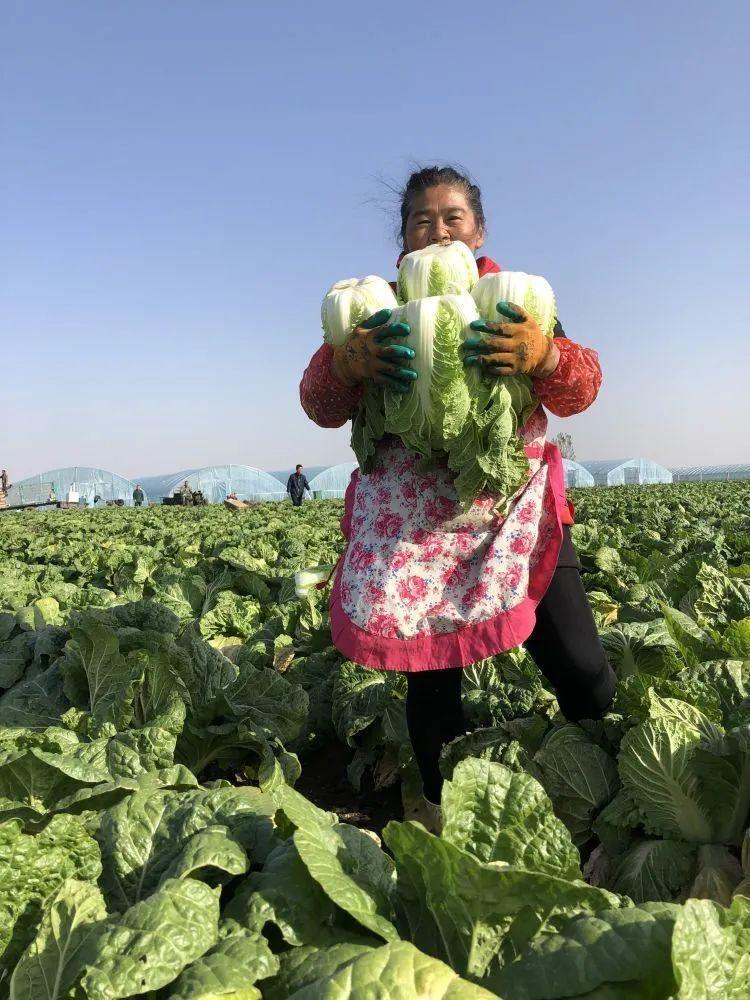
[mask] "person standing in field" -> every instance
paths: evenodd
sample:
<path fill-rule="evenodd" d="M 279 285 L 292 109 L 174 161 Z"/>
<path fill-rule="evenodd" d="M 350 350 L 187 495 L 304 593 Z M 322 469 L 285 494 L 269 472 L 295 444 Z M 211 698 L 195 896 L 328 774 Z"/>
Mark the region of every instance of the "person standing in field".
<path fill-rule="evenodd" d="M 393 435 L 381 439 L 370 474 L 354 473 L 347 491 L 342 528 L 348 542 L 336 574 L 330 604 L 333 643 L 348 658 L 366 666 L 405 672 L 407 680 L 406 714 L 413 751 L 422 777 L 424 797 L 411 817 L 438 832 L 442 781 L 438 762 L 442 746 L 466 731 L 461 698 L 463 667 L 522 644 L 553 686 L 563 715 L 570 721 L 601 718 L 614 695 L 615 678 L 596 630 L 570 534 L 574 511 L 566 498 L 562 460 L 556 446 L 546 440 L 547 410 L 563 418 L 583 411 L 595 401 L 602 378 L 597 353 L 568 339 L 557 319 L 553 339 L 545 336 L 535 321 L 514 302 L 516 320 L 491 323 L 466 341 L 465 365 L 480 366 L 486 378 L 529 374 L 539 404 L 519 432 L 530 465 L 527 483 L 515 493 L 504 516 L 497 513 L 497 496 L 480 494 L 467 514 L 461 515 L 451 473 L 443 462 L 428 472 L 419 471 L 418 458 Z M 344 346 L 321 345 L 304 373 L 300 388 L 302 406 L 309 417 L 322 427 L 339 427 L 356 414 L 367 381 L 410 392 L 416 379 L 407 323 L 389 324 L 390 310 L 382 310 L 359 327 Z M 411 174 L 401 195 L 401 255 L 433 245 L 461 241 L 475 253 L 484 245 L 486 225 L 479 186 L 453 167 L 429 167 Z M 477 257 L 479 277 L 501 269 L 490 257 Z"/>
<path fill-rule="evenodd" d="M 3 493 L 7 493 L 9 484 L 8 475 L 6 470 L 2 469 L 0 473 L 0 489 Z"/>
<path fill-rule="evenodd" d="M 138 507 L 142 507 L 145 497 L 145 495 L 140 485 L 141 484 L 137 484 L 134 490 L 132 495 L 134 506 Z"/>
<path fill-rule="evenodd" d="M 295 469 L 295 473 L 291 474 L 288 480 L 286 490 L 289 495 L 294 506 L 301 507 L 305 490 L 310 491 L 309 483 L 303 473 L 303 466 L 298 463 Z"/>

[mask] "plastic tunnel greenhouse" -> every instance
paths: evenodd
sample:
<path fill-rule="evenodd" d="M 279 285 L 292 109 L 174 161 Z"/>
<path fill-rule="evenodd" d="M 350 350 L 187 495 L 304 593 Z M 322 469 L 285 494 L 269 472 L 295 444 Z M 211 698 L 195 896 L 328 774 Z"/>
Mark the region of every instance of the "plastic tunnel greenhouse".
<path fill-rule="evenodd" d="M 26 503 L 41 503 L 49 497 L 50 486 L 54 491 L 55 500 L 62 501 L 77 499 L 88 506 L 92 506 L 97 496 L 102 501 L 121 501 L 129 507 L 133 504 L 132 495 L 135 485 L 134 481 L 104 469 L 87 467 L 66 467 L 43 472 L 13 484 L 8 492 L 8 505 L 12 507 Z M 144 492 L 149 495 L 144 485 Z"/>
<path fill-rule="evenodd" d="M 359 467 L 355 461 L 336 465 L 324 470 L 310 481 L 310 488 L 315 498 L 324 499 L 343 498 L 350 481 L 352 472 Z"/>
<path fill-rule="evenodd" d="M 278 501 L 286 498 L 284 487 L 277 478 L 259 469 L 243 465 L 221 465 L 170 473 L 158 476 L 144 476 L 138 480 L 147 494 L 151 503 L 160 503 L 164 497 L 172 497 L 186 479 L 192 491 L 201 491 L 208 503 L 222 503 L 231 492 L 240 500 L 253 501 Z"/>
<path fill-rule="evenodd" d="M 590 472 L 581 464 L 569 459 L 563 459 L 563 463 L 565 472 L 565 483 L 567 488 L 578 487 L 593 487 L 595 483 L 594 479 Z"/>
<path fill-rule="evenodd" d="M 734 465 L 721 465 L 675 468 L 672 470 L 674 482 L 706 482 L 743 480 L 750 479 L 750 464 L 736 464 Z"/>
<path fill-rule="evenodd" d="M 593 477 L 596 485 L 605 486 L 634 485 L 664 483 L 671 483 L 673 479 L 671 471 L 667 468 L 652 460 L 641 458 L 635 458 L 628 460 L 604 461 L 593 461 L 583 462 L 584 466 Z"/>

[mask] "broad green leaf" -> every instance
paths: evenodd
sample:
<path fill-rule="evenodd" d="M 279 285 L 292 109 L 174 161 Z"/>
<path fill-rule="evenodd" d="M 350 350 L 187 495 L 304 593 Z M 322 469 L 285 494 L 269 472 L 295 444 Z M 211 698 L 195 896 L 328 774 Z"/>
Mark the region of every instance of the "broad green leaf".
<path fill-rule="evenodd" d="M 452 781 L 444 783 L 442 796 L 443 816 L 443 838 L 482 861 L 502 861 L 514 867 L 543 872 L 574 880 L 581 877 L 578 854 L 563 823 L 553 814 L 551 802 L 538 782 L 529 775 L 515 773 L 499 764 L 469 758 L 457 765 Z"/>
<path fill-rule="evenodd" d="M 750 617 L 746 617 L 740 620 L 730 622 L 724 632 L 722 640 L 722 644 L 729 655 L 743 659 L 750 659 Z"/>
<path fill-rule="evenodd" d="M 242 664 L 239 669 L 239 676 L 223 693 L 223 700 L 227 714 L 242 719 L 244 723 L 270 732 L 283 743 L 288 743 L 298 736 L 305 719 L 308 707 L 308 696 L 302 688 L 291 684 L 281 675 L 270 669 L 258 670 L 247 664 Z"/>
<path fill-rule="evenodd" d="M 106 909 L 102 895 L 96 886 L 72 878 L 62 883 L 45 908 L 36 937 L 21 957 L 12 975 L 10 986 L 10 1000 L 54 1000 L 66 996 L 87 965 L 95 961 Z"/>
<path fill-rule="evenodd" d="M 37 811 L 40 815 L 52 808 L 62 799 L 81 789 L 99 784 L 108 780 L 110 776 L 106 768 L 96 767 L 71 755 L 50 753 L 34 748 L 7 758 L 0 763 L 0 795 L 23 803 Z"/>
<path fill-rule="evenodd" d="M 665 622 L 669 631 L 682 653 L 691 662 L 701 662 L 720 659 L 723 651 L 713 637 L 696 623 L 692 618 L 678 610 L 664 605 L 663 610 Z"/>
<path fill-rule="evenodd" d="M 725 737 L 705 742 L 697 747 L 691 764 L 700 783 L 702 806 L 710 818 L 712 826 L 712 840 L 717 842 L 739 844 L 750 819 L 750 724 L 728 732 Z"/>
<path fill-rule="evenodd" d="M 641 840 L 628 849 L 618 860 L 612 877 L 612 889 L 630 897 L 637 903 L 652 901 L 669 901 L 675 899 L 688 884 L 695 867 L 696 850 L 694 846 L 677 840 Z"/>
<path fill-rule="evenodd" d="M 83 986 L 89 1000 L 112 1000 L 158 989 L 171 983 L 184 969 L 216 944 L 218 937 L 219 904 L 218 893 L 202 883 L 189 879 L 168 881 L 150 897 L 134 905 L 119 919 L 110 923 L 99 938 L 97 956 L 83 977 Z"/>
<path fill-rule="evenodd" d="M 33 643 L 30 639 L 28 633 L 22 633 L 10 639 L 0 642 L 0 689 L 9 689 L 22 677 L 27 666 L 31 662 L 33 655 Z"/>
<path fill-rule="evenodd" d="M 371 951 L 380 945 L 347 942 L 320 948 L 304 946 L 287 950 L 279 955 L 280 968 L 277 975 L 271 980 L 263 984 L 264 1000 L 284 1000 L 299 990 L 318 981 L 330 979 L 332 975 L 355 959 Z"/>
<path fill-rule="evenodd" d="M 652 710 L 651 716 L 628 732 L 622 742 L 619 771 L 623 784 L 637 805 L 648 832 L 696 843 L 711 843 L 713 833 L 711 818 L 702 800 L 699 776 L 694 765 L 695 752 L 705 732 L 703 721 L 694 721 L 689 714 L 689 706 L 669 699 L 670 706 L 682 706 L 671 714 Z"/>
<path fill-rule="evenodd" d="M 86 881 L 96 881 L 101 871 L 100 853 L 96 842 L 89 836 L 80 820 L 71 816 L 54 816 L 44 829 L 35 835 L 23 834 L 20 822 L 12 821 L 0 824 L 0 969 L 12 969 L 19 955 L 33 939 L 41 911 L 41 902 L 67 879 L 73 877 Z"/>
<path fill-rule="evenodd" d="M 312 877 L 291 840 L 279 845 L 271 852 L 260 872 L 252 872 L 240 886 L 224 911 L 224 916 L 235 920 L 244 927 L 260 932 L 269 923 L 277 926 L 285 941 L 294 946 L 311 945 L 324 946 L 338 939 L 333 928 L 340 912 Z"/>
<path fill-rule="evenodd" d="M 395 883 L 394 868 L 391 860 L 366 833 L 346 824 L 313 824 L 296 829 L 294 842 L 301 858 L 311 875 L 330 899 L 362 925 L 387 941 L 396 939 L 399 935 L 393 923 L 393 908 L 391 899 Z"/>
<path fill-rule="evenodd" d="M 390 822 L 384 832 L 384 839 L 394 856 L 398 878 L 395 903 L 409 929 L 411 939 L 421 950 L 447 961 L 459 974 L 480 977 L 486 975 L 516 919 L 533 915 L 526 932 L 515 928 L 517 948 L 533 937 L 551 914 L 570 908 L 593 911 L 617 905 L 617 898 L 602 890 L 554 876 L 511 867 L 498 862 L 485 864 L 446 841 L 431 835 L 418 824 Z"/>
<path fill-rule="evenodd" d="M 220 997 L 230 1000 L 259 1000 L 261 992 L 251 984 L 272 975 L 279 969 L 279 960 L 271 951 L 267 941 L 262 935 L 242 928 L 232 920 L 219 927 L 221 939 L 214 947 L 182 972 L 178 978 L 169 988 L 167 995 L 171 1000 L 215 1000 Z"/>
<path fill-rule="evenodd" d="M 138 674 L 138 664 L 121 654 L 117 635 L 114 630 L 93 620 L 85 620 L 79 627 L 72 629 L 65 656 L 61 662 L 65 683 L 65 693 L 76 706 L 88 709 L 98 722 L 113 722 L 120 728 L 132 718 L 132 706 L 133 690 Z"/>
<path fill-rule="evenodd" d="M 672 958 L 681 1000 L 745 1000 L 750 979 L 750 900 L 737 896 L 731 906 L 726 910 L 707 900 L 688 900 L 679 911 L 674 928 Z"/>
<path fill-rule="evenodd" d="M 609 629 L 601 637 L 611 665 L 621 680 L 629 676 L 642 673 L 665 676 L 677 672 L 682 665 L 677 653 L 677 647 L 663 621 L 622 623 Z"/>
<path fill-rule="evenodd" d="M 395 942 L 362 954 L 335 972 L 303 987 L 289 996 L 289 1000 L 342 1000 L 370 996 L 392 997 L 401 1000 L 491 1000 L 495 995 L 481 987 L 462 979 L 446 964 L 420 952 L 408 942 Z"/>
<path fill-rule="evenodd" d="M 569 829 L 575 844 L 583 844 L 590 836 L 593 817 L 614 795 L 618 786 L 617 766 L 611 756 L 589 738 L 580 727 L 569 724 L 552 731 L 545 739 L 541 748 L 534 757 L 534 773 L 551 799 L 557 815 Z"/>
<path fill-rule="evenodd" d="M 212 870 L 224 873 L 230 877 L 245 874 L 249 867 L 247 857 L 241 846 L 232 836 L 227 827 L 216 825 L 199 830 L 187 840 L 179 854 L 171 863 L 162 877 L 162 881 L 171 878 L 200 877 L 200 873 Z"/>
<path fill-rule="evenodd" d="M 580 914 L 559 920 L 556 932 L 543 935 L 530 943 L 520 956 L 483 983 L 502 997 L 511 997 L 515 1000 L 546 1000 L 583 995 L 607 985 L 623 984 L 629 996 L 640 997 L 651 987 L 659 997 L 667 997 L 676 990 L 671 964 L 672 931 L 680 908 L 670 904 L 647 904 L 642 907 L 599 911 L 595 914 Z"/>
<path fill-rule="evenodd" d="M 0 726 L 25 727 L 39 731 L 58 725 L 61 716 L 70 705 L 63 691 L 63 680 L 60 666 L 56 663 L 47 670 L 40 674 L 22 680 L 0 697 Z"/>
<path fill-rule="evenodd" d="M 398 717 L 398 722 L 389 724 L 395 735 L 395 741 L 406 742 L 405 719 L 405 707 L 406 685 L 403 676 L 386 671 L 375 671 L 346 660 L 338 669 L 333 685 L 332 704 L 332 714 L 333 722 L 340 740 L 353 747 L 357 746 L 357 737 L 377 721 L 385 721 L 388 716 Z"/>
<path fill-rule="evenodd" d="M 708 845 L 698 849 L 697 873 L 688 894 L 692 898 L 709 899 L 723 906 L 729 906 L 734 891 L 742 879 L 743 874 L 740 862 L 727 848 L 719 845 Z"/>
<path fill-rule="evenodd" d="M 96 835 L 102 850 L 103 871 L 101 883 L 111 908 L 121 911 L 149 895 L 166 879 L 197 873 L 213 882 L 221 882 L 248 870 L 245 849 L 249 849 L 257 861 L 262 860 L 270 849 L 272 834 L 268 812 L 272 805 L 260 795 L 248 796 L 230 789 L 184 791 L 178 795 L 173 789 L 155 787 L 144 782 L 143 787 L 108 810 L 103 816 Z"/>

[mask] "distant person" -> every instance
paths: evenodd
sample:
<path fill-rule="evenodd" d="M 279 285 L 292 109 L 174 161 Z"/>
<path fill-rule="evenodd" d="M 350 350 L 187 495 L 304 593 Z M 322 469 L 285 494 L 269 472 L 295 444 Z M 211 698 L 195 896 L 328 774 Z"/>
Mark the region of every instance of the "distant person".
<path fill-rule="evenodd" d="M 180 489 L 180 494 L 182 501 L 182 505 L 189 506 L 193 504 L 193 493 L 189 484 L 188 480 L 185 480 Z"/>
<path fill-rule="evenodd" d="M 140 485 L 138 483 L 134 490 L 132 495 L 133 501 L 135 506 L 138 507 L 142 506 L 145 498 L 145 495 Z"/>
<path fill-rule="evenodd" d="M 9 487 L 8 476 L 7 472 L 4 468 L 0 473 L 0 489 L 3 493 L 7 493 Z"/>
<path fill-rule="evenodd" d="M 310 491 L 309 483 L 303 473 L 303 466 L 299 463 L 296 467 L 295 473 L 291 474 L 288 480 L 286 489 L 291 498 L 293 506 L 301 507 L 305 490 Z"/>

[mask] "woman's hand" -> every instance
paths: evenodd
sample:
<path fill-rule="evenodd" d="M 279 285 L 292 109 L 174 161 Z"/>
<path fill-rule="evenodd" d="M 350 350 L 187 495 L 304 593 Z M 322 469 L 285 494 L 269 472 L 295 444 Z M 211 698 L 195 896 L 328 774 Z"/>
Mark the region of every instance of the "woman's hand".
<path fill-rule="evenodd" d="M 417 377 L 417 372 L 407 365 L 416 355 L 414 350 L 401 344 L 392 343 L 391 338 L 408 336 L 411 332 L 409 324 L 402 322 L 388 325 L 392 310 L 382 309 L 356 328 L 346 343 L 334 349 L 332 367 L 334 373 L 341 382 L 350 387 L 357 385 L 366 380 L 372 380 L 381 386 L 401 392 L 408 392 Z"/>
<path fill-rule="evenodd" d="M 463 362 L 465 366 L 480 365 L 483 372 L 495 376 L 523 374 L 538 377 L 546 377 L 554 371 L 559 360 L 559 353 L 551 337 L 546 336 L 532 317 L 519 307 L 506 301 L 500 301 L 496 307 L 497 311 L 510 322 L 488 323 L 482 320 L 473 321 L 470 326 L 478 335 L 467 337 L 463 345 L 467 352 Z"/>

